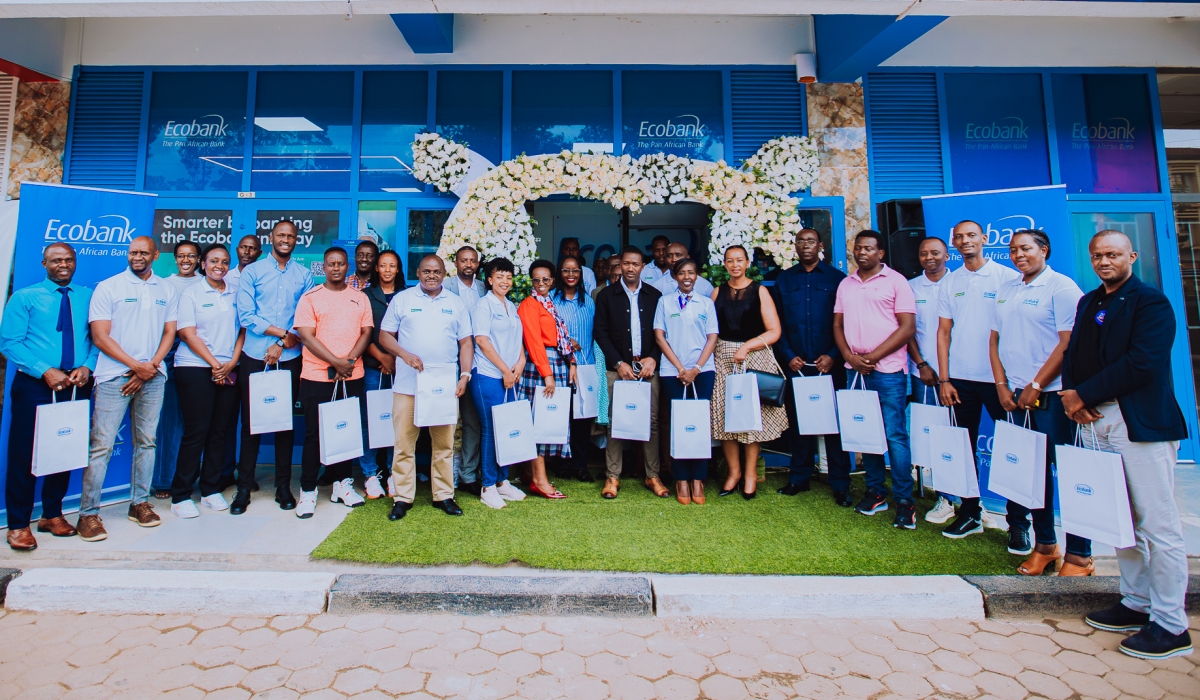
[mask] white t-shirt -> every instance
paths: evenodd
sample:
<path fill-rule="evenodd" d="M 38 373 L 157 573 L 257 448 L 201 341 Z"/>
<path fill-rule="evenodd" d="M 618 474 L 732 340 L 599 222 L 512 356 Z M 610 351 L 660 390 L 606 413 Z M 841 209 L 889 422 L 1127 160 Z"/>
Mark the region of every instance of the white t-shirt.
<path fill-rule="evenodd" d="M 382 332 L 397 333 L 398 344 L 405 350 L 417 356 L 427 365 L 458 365 L 458 340 L 471 337 L 472 333 L 469 313 L 459 297 L 442 288 L 433 299 L 418 285 L 397 293 L 389 305 L 380 326 Z M 415 395 L 417 371 L 402 361 L 397 361 L 394 393 Z"/>
<path fill-rule="evenodd" d="M 940 284 L 938 317 L 954 320 L 949 353 L 949 377 L 957 379 L 994 383 L 989 356 L 991 313 L 999 288 L 1008 281 L 1021 278 L 1019 272 L 988 259 L 978 271 L 972 272 L 965 265 L 949 273 Z"/>
<path fill-rule="evenodd" d="M 939 324 L 938 310 L 940 285 L 945 281 L 949 273 L 944 274 L 937 282 L 931 281 L 924 272 L 908 282 L 913 292 L 917 310 L 915 319 L 916 325 L 915 337 L 922 358 L 936 374 L 938 370 L 937 345 L 937 332 Z M 910 356 L 909 371 L 915 376 L 919 376 L 919 370 Z"/>
<path fill-rule="evenodd" d="M 219 292 L 205 281 L 199 284 L 189 285 L 179 297 L 177 330 L 194 327 L 198 336 L 215 358 L 224 364 L 231 359 L 240 329 L 240 324 L 236 308 L 236 292 L 227 281 L 224 292 Z M 175 355 L 175 367 L 210 367 L 210 365 L 193 352 L 186 342 L 181 341 Z"/>
<path fill-rule="evenodd" d="M 495 294 L 489 293 L 471 309 L 471 321 L 472 333 L 477 337 L 486 337 L 505 364 L 510 368 L 518 361 L 523 351 L 523 327 L 515 305 L 507 299 L 499 300 Z M 480 375 L 496 379 L 503 379 L 503 374 L 483 353 L 478 342 L 475 343 L 474 364 Z"/>
<path fill-rule="evenodd" d="M 92 297 L 89 309 L 89 322 L 104 320 L 111 321 L 110 335 L 130 357 L 140 362 L 146 362 L 152 359 L 162 340 L 165 323 L 177 321 L 178 296 L 173 285 L 153 274 L 146 280 L 142 280 L 127 268 L 122 272 L 99 283 Z M 119 377 L 130 370 L 127 366 L 101 352 L 94 372 L 96 384 Z M 166 373 L 165 363 L 159 363 L 159 372 Z"/>
<path fill-rule="evenodd" d="M 1027 285 L 1021 277 L 1004 284 L 1000 289 L 992 310 L 991 329 L 999 333 L 999 356 L 1011 389 L 1018 393 L 1032 382 L 1059 343 L 1058 333 L 1073 330 L 1078 301 L 1084 294 L 1074 281 L 1047 266 L 1040 275 Z M 1043 391 L 1057 391 L 1062 389 L 1061 375 L 1043 387 Z"/>
<path fill-rule="evenodd" d="M 671 274 L 666 274 L 651 285 L 662 292 L 664 296 L 677 292 L 679 288 L 678 283 Z M 706 297 L 711 297 L 714 288 L 710 282 L 706 279 L 698 276 L 693 287 L 693 292 L 700 294 Z"/>
<path fill-rule="evenodd" d="M 682 294 L 675 292 L 661 297 L 656 308 L 653 324 L 654 330 L 664 330 L 667 342 L 686 370 L 696 366 L 709 335 L 718 333 L 718 322 L 714 303 L 711 299 L 693 290 L 688 302 L 681 308 Z M 661 377 L 678 377 L 678 370 L 664 355 L 661 365 Z M 700 368 L 701 371 L 715 371 L 715 362 L 711 354 Z"/>

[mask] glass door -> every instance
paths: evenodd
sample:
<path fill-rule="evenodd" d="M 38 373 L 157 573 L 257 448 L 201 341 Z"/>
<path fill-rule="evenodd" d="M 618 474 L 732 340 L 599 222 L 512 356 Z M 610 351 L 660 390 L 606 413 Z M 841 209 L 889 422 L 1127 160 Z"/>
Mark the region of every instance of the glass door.
<path fill-rule="evenodd" d="M 448 219 L 450 212 L 457 200 L 453 199 L 423 199 L 401 200 L 397 203 L 398 214 L 395 226 L 395 247 L 400 253 L 403 264 L 403 273 L 409 286 L 416 285 L 415 271 L 421 259 L 427 255 L 436 253 L 440 244 L 443 229 Z"/>
<path fill-rule="evenodd" d="M 233 226 L 239 240 L 243 235 L 256 234 L 262 243 L 265 255 L 269 248 L 269 235 L 273 227 L 281 220 L 287 219 L 296 224 L 298 232 L 297 244 L 293 252 L 293 259 L 310 270 L 318 283 L 324 283 L 323 255 L 325 250 L 340 240 L 356 238 L 350 216 L 351 200 L 331 199 L 263 199 L 237 200 Z"/>

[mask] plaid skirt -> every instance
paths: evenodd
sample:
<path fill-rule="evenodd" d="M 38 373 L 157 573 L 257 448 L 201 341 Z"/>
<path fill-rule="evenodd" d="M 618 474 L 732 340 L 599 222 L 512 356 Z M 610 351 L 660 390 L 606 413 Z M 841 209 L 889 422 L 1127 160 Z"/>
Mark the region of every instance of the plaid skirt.
<path fill-rule="evenodd" d="M 535 392 L 540 392 L 546 387 L 534 363 L 531 361 L 526 363 L 525 369 L 516 387 L 517 398 L 533 402 Z M 556 387 L 569 387 L 569 364 L 561 358 L 556 348 L 546 347 L 545 349 L 549 362 Z M 539 456 L 571 457 L 570 443 L 550 445 L 542 444 L 537 445 Z"/>
<path fill-rule="evenodd" d="M 719 340 L 714 352 L 716 375 L 711 401 L 711 419 L 712 435 L 714 439 L 736 441 L 744 444 L 769 442 L 781 436 L 788 426 L 787 412 L 785 407 L 761 406 L 763 430 L 759 431 L 735 433 L 724 432 L 724 405 L 726 378 L 737 371 L 734 361 L 734 354 L 743 343 Z M 779 374 L 782 374 L 770 350 L 758 350 L 748 354 L 746 368 Z"/>

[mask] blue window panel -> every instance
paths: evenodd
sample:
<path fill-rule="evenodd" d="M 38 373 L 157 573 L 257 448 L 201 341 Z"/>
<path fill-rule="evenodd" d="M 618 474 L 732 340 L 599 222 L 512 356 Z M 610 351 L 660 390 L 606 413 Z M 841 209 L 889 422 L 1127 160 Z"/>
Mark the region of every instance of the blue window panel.
<path fill-rule="evenodd" d="M 868 141 L 871 157 L 871 182 L 875 201 L 944 193 L 944 180 L 936 73 L 870 73 L 864 84 L 868 113 Z"/>
<path fill-rule="evenodd" d="M 954 192 L 962 192 L 1047 185 L 1051 183 L 1041 74 L 996 74 L 946 73 L 945 78 L 949 149 Z"/>
<path fill-rule="evenodd" d="M 613 92 L 612 73 L 608 71 L 514 71 L 512 75 L 512 152 L 532 155 L 568 151 L 613 152 Z"/>
<path fill-rule="evenodd" d="M 721 74 L 717 71 L 622 71 L 622 100 L 623 152 L 636 157 L 646 154 L 660 152 L 712 161 L 724 159 L 724 123 Z"/>
<path fill-rule="evenodd" d="M 350 186 L 352 104 L 354 79 L 352 72 L 259 72 L 256 93 L 252 186 L 257 191 L 348 191 Z"/>
<path fill-rule="evenodd" d="M 1069 193 L 1156 193 L 1160 191 L 1157 163 L 1157 150 L 1146 76 L 1142 74 L 1055 74 L 1051 82 L 1054 102 L 1060 172 Z"/>
<path fill-rule="evenodd" d="M 465 144 L 472 150 L 494 163 L 500 162 L 503 97 L 503 73 L 499 71 L 439 71 L 437 75 L 436 131 L 448 139 Z"/>
<path fill-rule="evenodd" d="M 362 102 L 362 138 L 360 160 L 360 192 L 422 192 L 425 186 L 412 176 L 412 143 L 416 135 L 427 129 L 428 73 L 421 71 L 368 71 L 363 73 Z"/>
<path fill-rule="evenodd" d="M 146 161 L 146 189 L 162 191 L 236 191 L 241 189 L 244 155 L 247 73 L 217 72 L 164 72 L 153 75 L 149 113 Z"/>
<path fill-rule="evenodd" d="M 71 138 L 66 167 L 66 180 L 68 184 L 132 190 L 136 188 L 144 79 L 143 71 L 101 72 L 84 71 L 80 73 L 72 94 L 74 111 L 71 127 Z"/>
<path fill-rule="evenodd" d="M 755 154 L 767 141 L 783 136 L 804 136 L 805 112 L 804 86 L 797 82 L 794 70 L 764 70 L 760 71 L 731 71 L 732 133 L 732 162 L 738 165 Z"/>

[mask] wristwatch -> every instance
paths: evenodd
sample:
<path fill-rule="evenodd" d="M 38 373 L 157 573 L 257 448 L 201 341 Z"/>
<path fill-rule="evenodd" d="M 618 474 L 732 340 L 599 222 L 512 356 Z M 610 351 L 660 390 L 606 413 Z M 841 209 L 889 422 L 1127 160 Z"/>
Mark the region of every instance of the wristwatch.
<path fill-rule="evenodd" d="M 929 363 L 925 361 L 922 362 L 917 364 L 916 366 L 918 370 L 929 366 Z"/>
<path fill-rule="evenodd" d="M 471 377 L 471 372 L 465 372 L 465 371 L 460 373 L 460 379 L 465 377 L 466 378 L 467 378 L 469 382 Z"/>
<path fill-rule="evenodd" d="M 286 345 L 283 338 L 279 338 L 274 344 L 282 348 Z"/>
<path fill-rule="evenodd" d="M 1043 391 L 1043 387 L 1035 380 L 1030 382 L 1030 386 L 1041 393 Z"/>

